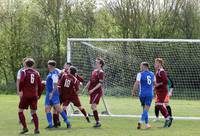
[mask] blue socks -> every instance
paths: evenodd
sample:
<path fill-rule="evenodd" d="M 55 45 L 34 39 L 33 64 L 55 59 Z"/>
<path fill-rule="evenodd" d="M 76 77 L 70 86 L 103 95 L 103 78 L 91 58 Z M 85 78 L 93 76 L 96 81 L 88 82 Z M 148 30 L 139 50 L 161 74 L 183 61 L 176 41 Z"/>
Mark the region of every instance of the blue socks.
<path fill-rule="evenodd" d="M 70 124 L 70 123 L 65 112 L 63 111 L 60 113 L 66 124 Z"/>
<path fill-rule="evenodd" d="M 51 112 L 49 112 L 45 114 L 47 115 L 46 116 L 48 123 L 50 127 L 53 127 L 52 122 L 52 116 Z"/>
<path fill-rule="evenodd" d="M 144 122 L 144 120 L 147 125 L 148 123 L 148 110 L 146 109 L 144 109 L 141 117 L 141 121 Z"/>

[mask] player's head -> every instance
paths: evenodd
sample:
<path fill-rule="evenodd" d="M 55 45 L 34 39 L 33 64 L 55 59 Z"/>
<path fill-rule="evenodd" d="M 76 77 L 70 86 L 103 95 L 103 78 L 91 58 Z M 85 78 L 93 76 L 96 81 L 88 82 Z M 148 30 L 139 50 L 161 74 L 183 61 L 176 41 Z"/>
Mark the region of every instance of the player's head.
<path fill-rule="evenodd" d="M 77 72 L 77 68 L 73 66 L 70 66 L 69 70 L 68 68 L 68 73 L 69 73 L 75 76 L 75 75 Z"/>
<path fill-rule="evenodd" d="M 148 62 L 142 62 L 140 65 L 140 69 L 141 71 L 148 70 L 149 70 L 149 66 L 150 67 Z"/>
<path fill-rule="evenodd" d="M 67 61 L 64 65 L 64 66 L 65 71 L 69 71 L 68 70 L 72 65 L 72 63 L 68 62 Z"/>
<path fill-rule="evenodd" d="M 25 62 L 27 58 L 26 56 L 24 59 L 23 57 L 22 63 L 21 65 L 23 66 L 20 66 L 25 68 L 26 67 L 26 63 Z"/>
<path fill-rule="evenodd" d="M 25 62 L 24 62 L 26 67 L 31 68 L 33 67 L 35 63 L 34 59 L 30 58 L 26 58 Z"/>
<path fill-rule="evenodd" d="M 101 58 L 96 58 L 96 68 L 99 69 L 99 68 L 103 68 L 103 67 L 105 63 L 103 59 Z"/>
<path fill-rule="evenodd" d="M 156 58 L 155 60 L 155 64 L 154 65 L 155 69 L 159 69 L 159 68 L 163 67 L 164 63 L 163 59 L 161 58 Z"/>
<path fill-rule="evenodd" d="M 55 69 L 56 65 L 56 61 L 54 60 L 49 60 L 48 63 L 48 70 L 51 71 Z"/>

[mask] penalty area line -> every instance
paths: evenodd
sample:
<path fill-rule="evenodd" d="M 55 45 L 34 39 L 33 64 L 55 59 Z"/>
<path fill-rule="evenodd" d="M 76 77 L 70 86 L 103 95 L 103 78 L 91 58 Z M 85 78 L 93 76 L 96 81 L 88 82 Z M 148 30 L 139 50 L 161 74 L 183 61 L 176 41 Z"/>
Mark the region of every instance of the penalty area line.
<path fill-rule="evenodd" d="M 142 116 L 140 115 L 119 115 L 121 114 L 117 115 L 115 114 L 107 115 L 101 114 L 98 116 L 105 117 L 110 117 L 125 118 L 139 118 Z M 173 119 L 178 120 L 200 120 L 200 117 L 185 117 L 177 116 L 173 116 Z M 72 117 L 77 117 L 84 116 L 82 114 L 71 114 Z M 156 117 L 154 116 L 149 116 L 149 118 L 153 119 Z M 162 118 L 163 120 L 163 117 L 159 117 Z"/>

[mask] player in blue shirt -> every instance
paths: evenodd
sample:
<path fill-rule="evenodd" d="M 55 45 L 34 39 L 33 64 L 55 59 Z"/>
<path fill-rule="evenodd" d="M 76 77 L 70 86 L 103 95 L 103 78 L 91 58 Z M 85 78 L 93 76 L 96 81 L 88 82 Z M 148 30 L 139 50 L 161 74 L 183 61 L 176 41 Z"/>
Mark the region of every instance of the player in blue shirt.
<path fill-rule="evenodd" d="M 147 62 L 143 62 L 140 64 L 140 68 L 141 72 L 140 71 L 137 75 L 136 81 L 133 87 L 132 94 L 134 96 L 135 96 L 138 89 L 139 89 L 139 96 L 141 104 L 143 108 L 143 113 L 142 113 L 140 121 L 139 120 L 137 129 L 141 129 L 141 126 L 144 121 L 146 125 L 146 129 L 148 129 L 152 127 L 149 125 L 148 116 L 148 112 L 150 108 L 153 97 L 153 88 L 155 80 L 155 78 L 154 73 L 149 70 L 149 64 Z"/>
<path fill-rule="evenodd" d="M 51 109 L 53 106 L 55 110 L 59 113 L 60 113 L 64 120 L 67 125 L 67 128 L 71 128 L 70 122 L 68 120 L 66 113 L 63 111 L 62 110 L 60 106 L 59 94 L 57 86 L 59 74 L 60 74 L 60 70 L 56 68 L 56 62 L 53 60 L 49 60 L 48 63 L 48 68 L 49 72 L 47 76 L 46 83 L 46 91 L 45 106 L 45 110 L 48 123 L 49 124 L 47 128 L 53 128 L 52 119 Z"/>

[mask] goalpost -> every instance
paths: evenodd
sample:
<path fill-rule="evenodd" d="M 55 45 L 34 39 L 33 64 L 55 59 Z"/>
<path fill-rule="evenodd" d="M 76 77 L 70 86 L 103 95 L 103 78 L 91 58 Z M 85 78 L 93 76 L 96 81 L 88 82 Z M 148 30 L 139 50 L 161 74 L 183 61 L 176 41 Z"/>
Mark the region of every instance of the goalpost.
<path fill-rule="evenodd" d="M 165 63 L 164 67 L 167 71 L 168 75 L 173 79 L 175 86 L 174 93 L 172 99 L 185 101 L 190 100 L 194 100 L 198 102 L 200 98 L 200 40 L 178 39 L 111 39 L 100 38 L 96 39 L 86 38 L 68 38 L 67 43 L 67 61 L 70 62 L 79 69 L 79 74 L 83 76 L 87 82 L 92 71 L 95 67 L 95 61 L 96 57 L 102 57 L 105 61 L 105 65 L 104 70 L 106 75 L 104 87 L 104 94 L 106 97 L 106 102 L 103 98 L 103 102 L 105 109 L 104 113 L 108 114 L 109 116 L 122 117 L 138 117 L 138 114 L 134 115 L 129 112 L 121 111 L 117 113 L 115 108 L 110 108 L 112 105 L 109 103 L 107 105 L 107 101 L 109 102 L 109 98 L 120 99 L 119 103 L 122 107 L 121 110 L 127 110 L 123 108 L 123 101 L 121 98 L 131 96 L 131 91 L 133 84 L 135 80 L 135 76 L 139 70 L 139 65 L 142 61 L 146 61 L 150 63 L 152 72 L 154 70 L 153 66 L 155 58 L 160 57 L 164 59 Z M 200 118 L 196 117 L 177 117 L 177 119 L 200 119 Z M 136 103 L 139 105 L 139 102 Z"/>

